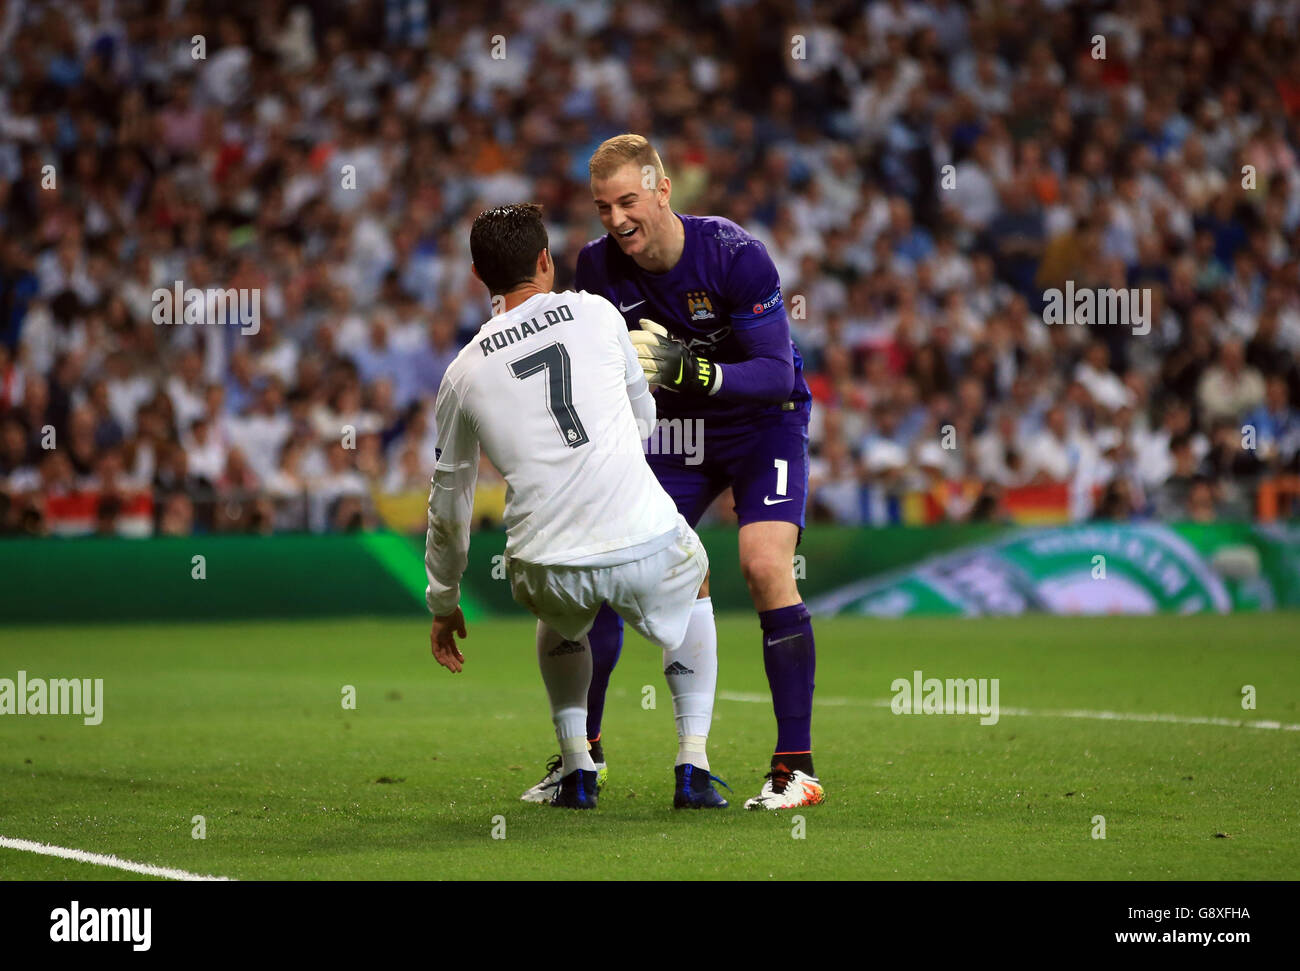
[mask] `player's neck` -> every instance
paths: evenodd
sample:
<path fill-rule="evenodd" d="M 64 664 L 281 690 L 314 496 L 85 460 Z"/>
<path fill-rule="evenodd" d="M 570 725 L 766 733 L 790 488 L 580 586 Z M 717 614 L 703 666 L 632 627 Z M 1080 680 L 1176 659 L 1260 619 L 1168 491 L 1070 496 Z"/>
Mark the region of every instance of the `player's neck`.
<path fill-rule="evenodd" d="M 651 273 L 667 273 L 679 262 L 684 251 L 685 233 L 682 221 L 676 214 L 670 212 L 671 218 L 670 229 L 664 249 L 638 255 L 633 255 L 633 259 L 641 269 Z"/>
<path fill-rule="evenodd" d="M 500 313 L 509 312 L 535 296 L 547 292 L 531 281 L 521 285 L 517 288 L 501 296 L 502 301 Z M 494 300 L 494 309 L 495 311 L 496 300 Z"/>

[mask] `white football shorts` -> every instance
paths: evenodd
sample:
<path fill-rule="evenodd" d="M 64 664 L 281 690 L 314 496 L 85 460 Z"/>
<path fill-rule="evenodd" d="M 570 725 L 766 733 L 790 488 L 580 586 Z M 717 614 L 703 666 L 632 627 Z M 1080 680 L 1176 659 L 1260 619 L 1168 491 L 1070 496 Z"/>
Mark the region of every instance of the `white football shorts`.
<path fill-rule="evenodd" d="M 708 571 L 708 557 L 696 533 L 679 514 L 676 534 L 669 544 L 648 556 L 613 566 L 538 565 L 510 558 L 507 568 L 514 600 L 567 639 L 576 640 L 588 632 L 599 609 L 605 602 L 646 639 L 663 649 L 676 650 L 684 639 L 692 607 Z"/>

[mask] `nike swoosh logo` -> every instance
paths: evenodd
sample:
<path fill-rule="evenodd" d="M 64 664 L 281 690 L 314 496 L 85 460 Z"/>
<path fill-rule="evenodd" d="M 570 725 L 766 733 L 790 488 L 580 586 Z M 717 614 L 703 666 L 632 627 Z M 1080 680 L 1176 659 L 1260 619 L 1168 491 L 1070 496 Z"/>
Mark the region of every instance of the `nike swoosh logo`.
<path fill-rule="evenodd" d="M 802 636 L 801 632 L 796 634 L 790 635 L 779 639 L 768 641 L 765 646 L 772 646 L 792 640 L 796 639 Z"/>
<path fill-rule="evenodd" d="M 679 372 L 676 379 L 673 383 L 678 385 L 682 382 L 683 376 L 683 370 L 684 364 L 682 360 L 679 360 Z"/>
<path fill-rule="evenodd" d="M 770 497 L 764 496 L 764 505 L 769 506 L 790 501 L 795 497 L 790 497 L 781 499 L 773 500 Z"/>
<path fill-rule="evenodd" d="M 619 306 L 619 311 L 625 313 L 637 307 L 646 302 L 645 300 L 629 305 L 625 306 L 620 301 Z"/>

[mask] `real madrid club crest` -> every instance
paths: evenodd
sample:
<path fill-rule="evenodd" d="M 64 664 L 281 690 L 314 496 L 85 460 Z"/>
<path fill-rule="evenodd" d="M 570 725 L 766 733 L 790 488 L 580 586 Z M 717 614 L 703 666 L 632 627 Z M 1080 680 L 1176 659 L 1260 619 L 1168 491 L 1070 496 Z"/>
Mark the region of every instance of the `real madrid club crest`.
<path fill-rule="evenodd" d="M 693 321 L 712 319 L 716 317 L 708 294 L 704 291 L 687 291 L 686 296 L 688 318 Z"/>

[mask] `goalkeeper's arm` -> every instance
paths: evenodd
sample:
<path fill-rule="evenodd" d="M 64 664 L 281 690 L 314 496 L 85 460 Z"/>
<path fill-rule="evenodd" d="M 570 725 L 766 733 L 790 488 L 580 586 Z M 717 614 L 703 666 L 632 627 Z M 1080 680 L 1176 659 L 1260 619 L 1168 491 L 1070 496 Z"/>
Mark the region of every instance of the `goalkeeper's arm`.
<path fill-rule="evenodd" d="M 760 325 L 736 331 L 748 360 L 721 365 L 693 352 L 671 336 L 663 326 L 649 319 L 640 320 L 641 330 L 631 332 L 630 338 L 636 348 L 642 368 L 650 384 L 690 394 L 715 396 L 722 400 L 742 400 L 769 403 L 785 402 L 793 389 L 795 376 L 787 319 L 782 312 Z"/>

